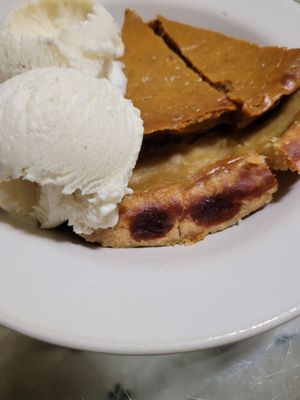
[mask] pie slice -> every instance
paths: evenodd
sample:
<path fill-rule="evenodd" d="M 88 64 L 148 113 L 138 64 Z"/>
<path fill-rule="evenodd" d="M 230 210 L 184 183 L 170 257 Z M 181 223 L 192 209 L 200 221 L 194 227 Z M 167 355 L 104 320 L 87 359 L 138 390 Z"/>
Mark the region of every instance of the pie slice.
<path fill-rule="evenodd" d="M 241 40 L 229 37 L 219 33 L 193 27 L 160 17 L 151 25 L 154 29 L 177 54 L 194 70 L 214 87 L 219 89 L 226 93 L 228 98 L 236 104 L 239 110 L 236 114 L 238 126 L 244 126 L 270 109 L 279 101 L 282 96 L 290 94 L 300 87 L 300 49 L 290 49 L 275 47 L 264 47 Z"/>
<path fill-rule="evenodd" d="M 276 180 L 265 163 L 265 157 L 272 169 L 300 171 L 300 90 L 298 90 L 263 118 L 236 134 L 231 135 L 220 129 L 198 137 L 187 136 L 178 143 L 172 143 L 169 138 L 164 142 L 150 146 L 142 153 L 130 183 L 135 193 L 125 198 L 120 206 L 120 222 L 114 229 L 96 231 L 85 239 L 99 243 L 107 247 L 136 247 L 173 245 L 179 243 L 193 243 L 204 238 L 207 234 L 225 229 L 269 202 L 277 186 Z"/>
<path fill-rule="evenodd" d="M 146 141 L 130 183 L 135 193 L 124 198 L 120 206 L 120 219 L 117 227 L 107 230 L 99 230 L 84 238 L 88 241 L 98 243 L 105 247 L 136 247 L 159 246 L 194 243 L 204 238 L 207 234 L 227 228 L 268 203 L 277 188 L 277 181 L 266 162 L 274 169 L 288 169 L 300 171 L 300 89 L 282 101 L 280 105 L 248 127 L 236 133 L 231 133 L 227 130 L 217 129 L 203 135 L 184 135 L 179 137 L 169 136 L 152 136 Z M 137 95 L 138 89 L 135 85 L 136 71 L 131 75 L 129 66 L 133 65 L 136 58 L 144 59 L 144 52 L 149 53 L 146 45 L 133 52 L 127 42 L 125 61 L 128 77 L 128 97 Z M 133 13 L 127 12 L 126 20 L 128 25 L 132 19 L 134 24 L 132 36 L 141 36 L 141 32 L 134 34 L 135 26 L 145 28 L 145 24 Z M 155 115 L 155 104 L 151 103 L 150 110 L 148 102 L 142 102 L 144 116 Z M 148 67 L 140 64 L 139 76 L 148 76 Z M 172 71 L 165 70 L 165 81 L 171 81 Z M 192 69 L 181 64 L 181 74 Z M 162 41 L 155 41 L 155 45 L 161 46 Z M 158 116 L 162 111 L 158 103 Z M 147 89 L 151 92 L 151 84 Z"/>
<path fill-rule="evenodd" d="M 128 79 L 127 93 L 126 97 L 132 100 L 135 106 L 140 109 L 144 123 L 146 135 L 169 131 L 177 133 L 182 133 L 207 130 L 228 119 L 229 112 L 235 110 L 234 104 L 228 100 L 224 94 L 216 90 L 207 83 L 195 72 L 187 68 L 184 62 L 166 46 L 162 39 L 155 35 L 150 27 L 141 20 L 134 12 L 127 10 L 125 16 L 125 22 L 123 28 L 122 35 L 126 50 L 123 60 L 125 67 L 125 73 Z"/>
<path fill-rule="evenodd" d="M 142 154 L 130 182 L 130 187 L 134 190 L 134 194 L 125 197 L 119 207 L 120 217 L 118 225 L 112 229 L 95 231 L 92 235 L 84 237 L 88 241 L 98 243 L 105 247 L 134 247 L 161 246 L 194 243 L 202 239 L 209 233 L 225 229 L 269 202 L 277 188 L 277 182 L 266 163 L 264 157 L 249 152 L 245 147 L 221 132 L 214 132 L 191 138 L 182 139 L 181 143 L 167 143 L 158 147 L 151 147 Z"/>

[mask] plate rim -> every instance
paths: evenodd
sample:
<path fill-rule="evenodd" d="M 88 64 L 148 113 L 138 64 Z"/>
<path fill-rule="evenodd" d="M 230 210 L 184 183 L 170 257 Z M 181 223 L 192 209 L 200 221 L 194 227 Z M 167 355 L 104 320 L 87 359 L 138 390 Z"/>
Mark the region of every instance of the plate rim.
<path fill-rule="evenodd" d="M 114 343 L 99 341 L 91 342 L 87 343 L 86 339 L 80 337 L 75 335 L 67 338 L 61 334 L 53 332 L 43 332 L 43 329 L 35 330 L 21 322 L 20 323 L 12 318 L 6 317 L 4 321 L 0 313 L 0 321 L 2 326 L 36 340 L 61 347 L 77 350 L 106 354 L 119 355 L 164 355 L 189 352 L 198 351 L 224 346 L 248 339 L 252 337 L 278 327 L 300 316 L 300 305 L 271 319 L 250 327 L 226 334 L 199 340 L 144 345 L 137 345 L 125 343 Z"/>

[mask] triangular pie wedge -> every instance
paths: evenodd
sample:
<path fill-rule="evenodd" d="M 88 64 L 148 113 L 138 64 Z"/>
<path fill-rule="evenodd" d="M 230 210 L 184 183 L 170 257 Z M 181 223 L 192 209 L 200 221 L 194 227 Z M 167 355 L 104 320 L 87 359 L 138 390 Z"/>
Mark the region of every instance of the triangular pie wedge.
<path fill-rule="evenodd" d="M 141 114 L 144 121 L 145 135 L 169 131 L 176 134 L 206 131 L 228 119 L 231 111 L 235 110 L 234 104 L 228 100 L 224 94 L 218 91 L 202 80 L 197 73 L 187 68 L 184 62 L 171 50 L 165 44 L 140 17 L 131 11 L 127 10 L 125 16 L 125 22 L 123 27 L 122 36 L 126 50 L 125 56 L 122 61 L 125 65 L 125 71 L 128 81 L 126 97 L 132 100 L 135 106 L 141 110 Z"/>
<path fill-rule="evenodd" d="M 160 16 L 151 25 L 157 34 L 161 36 L 170 47 L 188 64 L 191 69 L 195 70 L 214 87 L 227 94 L 227 98 L 236 104 L 239 110 L 236 114 L 237 123 L 241 127 L 246 125 L 276 105 L 282 96 L 291 94 L 300 87 L 300 49 L 291 49 L 276 47 L 261 46 L 241 40 L 226 36 L 223 34 L 182 24 Z"/>

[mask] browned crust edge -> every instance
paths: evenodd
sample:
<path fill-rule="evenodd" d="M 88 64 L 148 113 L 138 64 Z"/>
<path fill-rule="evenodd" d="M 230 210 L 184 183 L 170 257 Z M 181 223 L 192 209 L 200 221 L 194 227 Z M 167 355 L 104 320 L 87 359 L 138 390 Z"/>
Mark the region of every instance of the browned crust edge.
<path fill-rule="evenodd" d="M 186 120 L 182 123 L 178 122 L 176 128 L 177 129 L 160 129 L 158 130 L 152 127 L 150 130 L 147 126 L 144 133 L 144 137 L 148 138 L 151 137 L 163 136 L 169 134 L 176 136 L 195 134 L 200 134 L 205 133 L 220 125 L 224 124 L 229 125 L 234 111 L 233 106 L 231 111 L 228 106 L 226 109 L 222 109 L 222 104 L 220 103 L 220 109 L 210 112 L 203 114 L 200 118 L 196 117 L 194 121 L 186 121 Z"/>
<path fill-rule="evenodd" d="M 274 159 L 277 160 L 271 167 L 274 169 L 283 170 L 290 170 L 296 172 L 300 175 L 300 120 L 296 120 L 298 121 L 294 121 L 287 131 L 274 143 L 274 149 L 275 155 Z"/>
<path fill-rule="evenodd" d="M 207 234 L 227 228 L 271 201 L 272 195 L 277 189 L 277 181 L 265 162 L 264 157 L 254 155 L 246 157 L 241 157 L 224 161 L 196 174 L 191 182 L 159 189 L 153 192 L 137 192 L 132 195 L 125 197 L 120 206 L 120 217 L 118 225 L 114 228 L 106 230 L 99 230 L 85 237 L 87 241 L 100 244 L 104 247 L 122 248 L 131 247 L 149 247 L 182 244 L 191 244 L 203 239 Z"/>

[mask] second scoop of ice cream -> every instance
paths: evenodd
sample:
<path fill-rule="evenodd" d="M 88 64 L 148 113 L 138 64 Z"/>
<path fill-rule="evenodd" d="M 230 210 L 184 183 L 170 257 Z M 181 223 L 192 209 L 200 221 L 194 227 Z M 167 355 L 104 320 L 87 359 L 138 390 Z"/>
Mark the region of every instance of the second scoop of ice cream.
<path fill-rule="evenodd" d="M 28 4 L 21 7 L 13 12 L 0 23 L 0 82 L 31 69 L 53 66 L 68 67 L 74 68 L 96 77 L 110 77 L 114 59 L 121 57 L 124 51 L 124 46 L 122 42 L 118 25 L 106 9 L 96 0 L 33 0 Z"/>
<path fill-rule="evenodd" d="M 45 229 L 54 227 L 67 220 L 78 234 L 87 234 L 96 229 L 113 227 L 118 221 L 118 204 L 129 191 L 128 182 L 140 151 L 143 135 L 143 125 L 139 112 L 130 101 L 123 98 L 118 89 L 105 79 L 99 80 L 72 69 L 52 67 L 27 72 L 3 83 L 0 88 L 0 206 L 7 211 L 37 219 Z"/>

